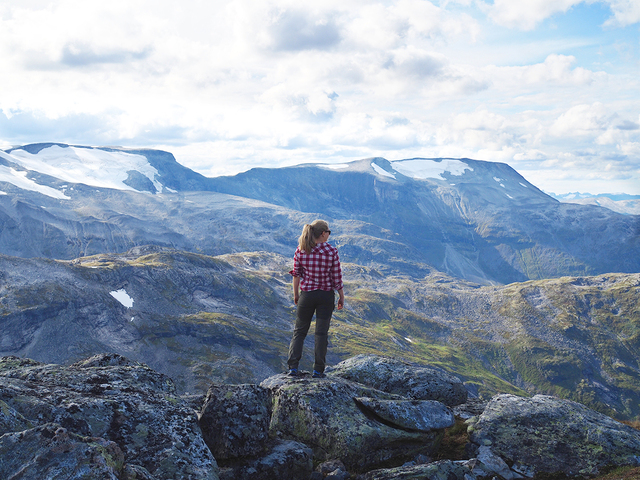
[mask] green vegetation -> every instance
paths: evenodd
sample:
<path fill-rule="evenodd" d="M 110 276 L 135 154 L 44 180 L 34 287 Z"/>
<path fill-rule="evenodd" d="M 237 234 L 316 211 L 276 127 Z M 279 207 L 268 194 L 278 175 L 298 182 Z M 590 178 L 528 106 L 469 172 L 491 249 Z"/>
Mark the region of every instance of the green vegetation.
<path fill-rule="evenodd" d="M 439 448 L 434 457 L 436 461 L 448 459 L 449 460 L 463 460 L 467 458 L 465 448 L 469 442 L 468 425 L 460 418 L 456 417 L 455 424 L 451 427 L 445 430 L 443 438 Z"/>
<path fill-rule="evenodd" d="M 392 296 L 365 290 L 358 290 L 354 298 L 349 298 L 349 305 L 356 314 L 347 311 L 336 313 L 331 332 L 331 353 L 342 359 L 359 354 L 380 354 L 419 364 L 438 366 L 459 377 L 464 381 L 476 387 L 481 395 L 489 397 L 498 392 L 526 395 L 524 391 L 514 386 L 501 378 L 484 365 L 483 361 L 458 346 L 448 345 L 436 337 L 448 332 L 447 328 L 421 314 L 402 308 L 402 303 Z"/>
<path fill-rule="evenodd" d="M 531 281 L 484 288 L 434 271 L 421 279 L 405 276 L 391 277 L 372 267 L 344 264 L 346 308 L 335 313 L 330 332 L 329 365 L 359 354 L 380 354 L 413 363 L 441 367 L 462 379 L 474 392 L 486 398 L 498 393 L 525 395 L 544 393 L 575 400 L 618 419 L 640 419 L 640 283 L 638 274 L 616 274 Z M 130 254 L 97 255 L 68 262 L 49 262 L 53 273 L 34 282 L 4 287 L 0 303 L 3 321 L 19 334 L 25 313 L 55 322 L 75 321 L 66 315 L 95 315 L 98 310 L 118 332 L 124 320 L 136 339 L 134 357 L 175 378 L 180 390 L 205 391 L 211 382 L 253 382 L 286 369 L 286 358 L 295 316 L 287 270 L 289 259 L 275 254 L 255 252 L 214 257 L 184 252 L 162 251 L 138 256 Z M 125 286 L 136 302 L 124 318 L 121 307 L 107 295 L 110 289 Z M 101 339 L 88 336 L 73 351 L 80 356 L 105 348 Z M 313 324 L 305 346 L 302 368 L 309 369 L 313 362 Z"/>
<path fill-rule="evenodd" d="M 528 282 L 503 287 L 505 299 L 498 307 L 499 314 L 514 319 L 515 324 L 523 330 L 522 334 L 503 345 L 514 371 L 520 376 L 530 391 L 547 393 L 578 401 L 596 410 L 621 419 L 640 417 L 640 321 L 639 288 L 636 277 L 615 274 L 581 278 L 565 277 L 560 279 Z M 604 396 L 600 385 L 609 385 L 610 392 Z"/>
<path fill-rule="evenodd" d="M 355 284 L 349 285 L 348 313 L 338 313 L 332 331 L 335 344 L 331 350 L 342 358 L 361 353 L 384 354 L 412 362 L 439 366 L 458 376 L 470 386 L 475 386 L 481 395 L 488 396 L 500 392 L 523 395 L 544 393 L 578 401 L 596 410 L 619 419 L 640 418 L 640 301 L 640 290 L 636 275 L 611 274 L 607 276 L 530 281 L 492 288 L 485 287 L 474 292 L 460 284 L 425 280 L 426 287 L 417 285 L 407 278 L 390 281 L 383 288 Z"/>

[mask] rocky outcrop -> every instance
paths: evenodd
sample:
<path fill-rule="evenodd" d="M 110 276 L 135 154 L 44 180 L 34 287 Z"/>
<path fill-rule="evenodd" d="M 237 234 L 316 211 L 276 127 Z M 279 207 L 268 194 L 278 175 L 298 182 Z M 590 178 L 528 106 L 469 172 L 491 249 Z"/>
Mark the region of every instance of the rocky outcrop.
<path fill-rule="evenodd" d="M 458 378 L 441 369 L 412 365 L 386 357 L 374 355 L 359 355 L 344 361 L 329 369 L 328 373 L 369 386 L 375 389 L 413 399 L 422 400 L 436 400 L 449 406 L 453 406 L 465 403 L 468 395 L 464 385 Z"/>
<path fill-rule="evenodd" d="M 295 378 L 280 374 L 267 379 L 259 385 L 211 385 L 199 416 L 204 437 L 221 467 L 221 479 L 230 468 L 237 478 L 245 476 L 247 458 L 251 458 L 251 468 L 256 471 L 266 471 L 265 460 L 280 451 L 280 457 L 291 458 L 281 440 L 297 441 L 310 451 L 307 476 L 312 472 L 311 457 L 316 463 L 338 459 L 348 471 L 362 472 L 387 464 L 400 464 L 419 455 L 429 455 L 436 451 L 444 430 L 454 424 L 454 416 L 450 409 L 440 402 L 432 400 L 416 400 L 385 392 L 331 374 L 326 379 L 314 379 L 307 373 Z M 289 460 L 281 460 L 281 464 L 296 464 L 299 472 L 304 466 L 304 454 Z M 294 451 L 301 449 L 294 445 Z"/>
<path fill-rule="evenodd" d="M 3 357 L 0 361 L 0 400 L 4 419 L 0 439 L 0 478 L 13 478 L 25 464 L 39 474 L 19 478 L 135 478 L 160 479 L 174 478 L 218 480 L 218 468 L 214 458 L 204 441 L 195 414 L 176 394 L 172 379 L 118 355 L 98 355 L 70 366 L 50 365 L 16 357 Z M 71 471 L 68 477 L 50 476 L 47 471 Z M 81 476 L 83 471 L 99 472 L 94 476 Z"/>
<path fill-rule="evenodd" d="M 278 479 L 305 480 L 309 479 L 313 468 L 313 453 L 311 449 L 302 443 L 294 441 L 276 441 L 269 442 L 264 455 L 257 457 L 246 457 L 236 461 L 222 463 L 220 470 L 220 480 L 269 480 Z"/>
<path fill-rule="evenodd" d="M 510 466 L 514 476 L 521 475 L 529 477 L 540 474 L 563 474 L 570 477 L 595 475 L 605 467 L 616 465 L 640 465 L 640 432 L 574 402 L 537 394 L 532 398 L 523 398 L 507 394 L 494 397 L 480 416 L 470 421 L 471 441 L 482 452 L 483 447 L 502 459 Z"/>
<path fill-rule="evenodd" d="M 115 354 L 96 356 L 69 366 L 49 365 L 16 357 L 0 357 L 0 478 L 154 480 L 178 478 L 196 480 L 324 480 L 410 480 L 414 479 L 471 480 L 512 480 L 554 475 L 581 478 L 592 476 L 611 466 L 640 465 L 640 432 L 573 402 L 546 396 L 526 398 L 500 394 L 485 404 L 474 400 L 455 407 L 459 420 L 468 416 L 468 459 L 434 461 L 444 430 L 455 423 L 451 408 L 436 400 L 411 398 L 372 387 L 330 372 L 326 378 L 314 379 L 307 373 L 293 378 L 280 373 L 256 385 L 213 384 L 205 396 L 178 397 L 170 378 Z M 384 365 L 388 378 L 407 380 L 395 382 L 394 392 L 416 390 L 410 366 L 373 356 L 347 361 L 351 376 L 358 378 L 357 365 L 362 365 L 363 379 L 372 364 Z M 457 380 L 446 389 L 441 378 L 428 380 L 442 391 L 454 391 Z M 342 371 L 344 365 L 336 365 L 334 372 Z"/>
<path fill-rule="evenodd" d="M 450 409 L 440 402 L 429 400 L 383 400 L 366 397 L 357 397 L 353 400 L 365 415 L 369 415 L 383 423 L 399 429 L 410 431 L 430 432 L 450 427 L 455 423 L 454 415 Z"/>
<path fill-rule="evenodd" d="M 211 386 L 205 399 L 199 418 L 201 427 L 205 441 L 218 461 L 235 459 L 241 457 L 255 456 L 265 451 L 268 438 L 269 414 L 269 404 L 268 391 L 257 385 L 216 385 Z"/>
<path fill-rule="evenodd" d="M 363 472 L 386 464 L 403 463 L 420 454 L 430 455 L 436 451 L 445 427 L 453 425 L 453 416 L 443 405 L 436 402 L 416 408 L 407 408 L 408 399 L 379 391 L 339 377 L 330 376 L 319 381 L 308 376 L 293 380 L 285 375 L 277 375 L 262 382 L 262 386 L 270 390 L 273 408 L 269 429 L 272 436 L 294 438 L 310 446 L 317 461 L 322 461 L 339 458 L 350 471 Z M 434 417 L 434 423 L 429 426 L 428 417 Z"/>
<path fill-rule="evenodd" d="M 219 464 L 221 480 L 269 480 L 275 478 L 309 478 L 313 468 L 313 452 L 307 445 L 293 440 L 270 439 L 269 432 L 271 401 L 268 390 L 258 385 L 234 385 L 214 384 L 209 389 L 198 416 L 204 438 Z"/>
<path fill-rule="evenodd" d="M 85 437 L 70 432 L 56 424 L 46 424 L 28 430 L 10 433 L 0 436 L 0 478 L 28 478 L 34 479 L 57 478 L 77 479 L 82 478 L 118 479 L 123 471 L 124 455 L 116 443 L 102 438 Z"/>
<path fill-rule="evenodd" d="M 371 471 L 364 475 L 358 477 L 358 480 L 421 480 L 425 479 L 446 480 L 468 480 L 476 478 L 470 475 L 470 469 L 466 466 L 464 462 L 456 462 L 447 460 L 425 464 L 404 466 L 396 468 L 382 469 Z"/>

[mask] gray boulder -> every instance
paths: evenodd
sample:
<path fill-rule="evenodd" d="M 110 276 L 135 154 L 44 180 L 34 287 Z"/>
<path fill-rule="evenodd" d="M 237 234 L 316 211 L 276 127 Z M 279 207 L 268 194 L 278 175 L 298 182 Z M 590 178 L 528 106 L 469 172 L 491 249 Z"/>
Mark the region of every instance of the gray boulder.
<path fill-rule="evenodd" d="M 401 464 L 419 454 L 429 455 L 436 450 L 443 435 L 443 430 L 426 428 L 424 422 L 424 412 L 419 409 L 407 409 L 393 421 L 381 421 L 392 410 L 399 414 L 403 408 L 389 408 L 393 401 L 399 406 L 406 403 L 406 398 L 376 390 L 336 376 L 318 380 L 307 376 L 292 378 L 285 375 L 277 375 L 264 380 L 261 385 L 270 390 L 273 404 L 270 432 L 273 437 L 291 438 L 310 446 L 314 453 L 314 460 L 321 462 L 332 459 L 340 459 L 349 471 L 362 472 L 390 463 Z M 355 399 L 366 399 L 381 400 L 385 410 L 375 408 L 374 402 L 369 402 L 366 408 L 361 408 Z"/>
<path fill-rule="evenodd" d="M 19 432 L 7 433 L 0 437 L 0 479 L 18 478 L 46 480 L 61 479 L 67 480 L 92 479 L 117 480 L 121 478 L 124 462 L 124 454 L 115 442 L 105 440 L 101 438 L 91 438 L 73 434 L 56 424 L 50 423 Z"/>
<path fill-rule="evenodd" d="M 201 411 L 198 417 L 205 441 L 211 450 L 217 461 L 258 455 L 265 449 L 268 438 L 269 424 L 269 391 L 257 385 L 232 385 L 214 384 L 209 389 Z"/>
<path fill-rule="evenodd" d="M 476 446 L 478 459 L 483 455 L 487 464 L 496 456 L 504 460 L 503 465 L 509 465 L 515 478 L 522 476 L 530 477 L 541 474 L 562 474 L 568 476 L 589 476 L 598 474 L 604 467 L 630 465 L 640 465 L 640 432 L 577 403 L 548 396 L 538 395 L 531 398 L 524 398 L 506 394 L 494 396 L 480 416 L 468 420 L 471 442 Z M 508 475 L 503 472 L 501 477 L 508 479 Z"/>
<path fill-rule="evenodd" d="M 363 397 L 353 399 L 361 409 L 387 424 L 396 428 L 405 429 L 409 431 L 416 431 L 427 432 L 447 428 L 454 425 L 455 419 L 451 410 L 442 403 L 431 400 L 385 400 Z"/>
<path fill-rule="evenodd" d="M 449 460 L 440 461 L 426 464 L 405 466 L 394 468 L 374 470 L 358 477 L 358 480 L 423 480 L 427 479 L 432 480 L 473 480 L 469 467 L 463 462 L 456 462 Z"/>
<path fill-rule="evenodd" d="M 449 406 L 453 406 L 465 403 L 468 395 L 466 388 L 460 379 L 442 370 L 430 367 L 412 365 L 389 358 L 375 355 L 359 355 L 348 359 L 327 370 L 328 375 L 341 377 L 386 392 L 417 400 L 436 400 Z"/>
<path fill-rule="evenodd" d="M 515 477 L 519 478 L 519 476 L 512 471 L 510 469 L 509 465 L 500 457 L 495 454 L 489 446 L 481 446 L 478 450 L 476 458 L 469 462 L 468 465 L 474 477 L 479 478 L 492 478 L 496 475 L 505 480 L 511 480 Z"/>
<path fill-rule="evenodd" d="M 426 479 L 433 480 L 511 480 L 520 479 L 525 476 L 511 470 L 504 460 L 492 453 L 490 447 L 481 447 L 477 458 L 456 461 L 446 460 L 416 464 L 410 462 L 400 467 L 373 470 L 357 477 L 358 480 L 422 480 Z"/>
<path fill-rule="evenodd" d="M 320 480 L 324 479 L 333 480 L 345 480 L 351 477 L 342 461 L 338 460 L 329 460 L 318 465 L 309 480 Z"/>
<path fill-rule="evenodd" d="M 199 422 L 206 442 L 220 465 L 220 480 L 269 480 L 277 478 L 296 480 L 308 480 L 313 470 L 313 451 L 301 442 L 276 440 L 269 438 L 270 402 L 269 390 L 260 386 L 251 384 L 237 385 L 214 384 L 209 388 L 199 415 Z"/>
<path fill-rule="evenodd" d="M 220 480 L 270 480 L 277 479 L 300 480 L 308 480 L 313 473 L 313 453 L 311 449 L 302 443 L 293 441 L 278 441 L 264 456 L 251 458 L 238 462 L 225 462 L 220 469 Z"/>
<path fill-rule="evenodd" d="M 204 442 L 194 411 L 177 396 L 173 383 L 168 377 L 118 355 L 111 354 L 97 356 L 70 366 L 48 365 L 15 357 L 0 357 L 0 399 L 8 408 L 8 420 L 2 423 L 4 429 L 18 429 L 13 431 L 3 431 L 3 439 L 40 437 L 51 430 L 32 430 L 31 434 L 20 437 L 22 428 L 30 424 L 37 428 L 50 423 L 62 427 L 80 451 L 83 443 L 82 437 L 98 438 L 87 445 L 116 445 L 124 456 L 119 468 L 126 472 L 139 474 L 138 478 L 158 479 L 177 478 L 216 480 L 218 468 L 214 458 Z M 16 446 L 6 458 L 21 454 L 23 449 L 15 442 L 5 444 Z M 43 472 L 31 478 L 59 478 Z M 64 449 L 56 449 L 63 458 L 69 453 Z M 36 463 L 39 454 L 34 453 L 30 458 Z"/>

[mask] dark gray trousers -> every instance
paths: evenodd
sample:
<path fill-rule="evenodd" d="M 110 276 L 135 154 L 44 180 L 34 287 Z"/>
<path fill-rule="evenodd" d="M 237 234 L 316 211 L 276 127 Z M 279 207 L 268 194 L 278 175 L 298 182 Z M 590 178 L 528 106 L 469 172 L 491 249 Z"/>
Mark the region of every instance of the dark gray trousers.
<path fill-rule="evenodd" d="M 293 335 L 289 349 L 288 365 L 290 369 L 297 369 L 302 355 L 304 341 L 308 332 L 314 312 L 316 316 L 315 341 L 315 360 L 313 370 L 320 372 L 324 372 L 326 361 L 326 354 L 328 346 L 328 332 L 332 315 L 334 309 L 335 295 L 334 291 L 313 290 L 315 291 L 301 291 L 297 307 L 297 316 Z"/>

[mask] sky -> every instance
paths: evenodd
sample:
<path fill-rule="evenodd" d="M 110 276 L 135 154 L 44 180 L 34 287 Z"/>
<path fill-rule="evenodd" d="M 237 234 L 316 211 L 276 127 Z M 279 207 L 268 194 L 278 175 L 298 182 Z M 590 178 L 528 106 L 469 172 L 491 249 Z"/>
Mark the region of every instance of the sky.
<path fill-rule="evenodd" d="M 540 189 L 558 194 L 572 192 L 640 194 L 640 0 L 432 0 L 365 1 L 221 0 L 3 0 L 0 5 L 0 149 L 44 141 L 79 145 L 157 148 L 173 152 L 178 162 L 206 176 L 232 175 L 256 167 L 276 167 L 309 163 L 341 163 L 373 156 L 394 160 L 414 158 L 466 158 L 507 163 Z"/>

